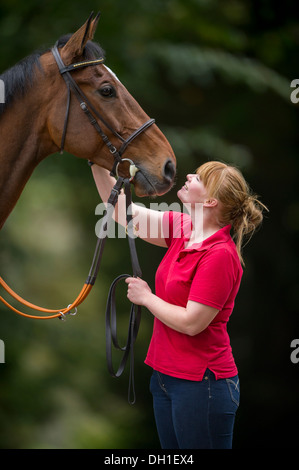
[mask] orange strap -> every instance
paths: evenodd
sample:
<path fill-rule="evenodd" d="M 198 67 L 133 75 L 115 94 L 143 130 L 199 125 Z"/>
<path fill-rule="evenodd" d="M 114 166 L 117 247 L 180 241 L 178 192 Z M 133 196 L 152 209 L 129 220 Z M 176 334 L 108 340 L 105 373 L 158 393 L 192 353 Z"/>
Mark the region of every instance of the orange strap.
<path fill-rule="evenodd" d="M 1 276 L 0 279 L 0 285 L 16 300 L 22 304 L 34 310 L 37 310 L 46 313 L 51 313 L 54 315 L 40 316 L 27 314 L 17 309 L 10 304 L 0 295 L 0 300 L 9 308 L 16 313 L 25 317 L 36 319 L 41 319 L 64 318 L 64 315 L 69 314 L 71 310 L 75 308 L 83 302 L 88 295 L 93 285 L 85 283 L 80 293 L 74 302 L 67 307 L 59 310 L 46 309 L 35 305 L 27 301 L 14 292 L 5 282 Z"/>
<path fill-rule="evenodd" d="M 17 314 L 34 319 L 48 319 L 57 318 L 64 319 L 66 314 L 72 315 L 71 310 L 77 308 L 86 298 L 95 282 L 98 273 L 105 242 L 107 238 L 107 231 L 108 221 L 112 216 L 111 211 L 106 211 L 97 242 L 91 267 L 87 278 L 83 286 L 81 291 L 75 301 L 66 308 L 58 310 L 46 309 L 35 305 L 27 301 L 14 292 L 5 282 L 1 276 L 0 279 L 0 285 L 6 290 L 8 294 L 20 303 L 29 308 L 45 313 L 51 314 L 52 315 L 42 316 L 32 315 L 24 313 L 14 307 L 1 296 L 0 297 L 0 301 Z M 130 180 L 119 177 L 111 192 L 110 196 L 107 203 L 108 207 L 115 207 L 121 188 L 125 183 L 126 201 L 127 206 L 129 205 L 131 200 L 130 185 Z M 134 263 L 135 265 L 138 261 L 135 254 Z"/>

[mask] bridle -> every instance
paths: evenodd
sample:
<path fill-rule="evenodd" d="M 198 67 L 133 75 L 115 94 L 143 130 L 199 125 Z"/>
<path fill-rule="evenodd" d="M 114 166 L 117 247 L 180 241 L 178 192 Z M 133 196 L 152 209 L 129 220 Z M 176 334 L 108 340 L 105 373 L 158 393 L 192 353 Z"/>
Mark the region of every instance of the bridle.
<path fill-rule="evenodd" d="M 65 119 L 59 153 L 63 153 L 67 129 L 72 91 L 78 100 L 81 108 L 115 159 L 110 174 L 118 177 L 117 182 L 112 191 L 107 204 L 107 219 L 102 225 L 105 234 L 108 229 L 108 221 L 113 216 L 109 214 L 109 209 L 113 211 L 122 186 L 124 186 L 126 197 L 127 228 L 133 273 L 133 276 L 140 277 L 142 275 L 138 260 L 132 226 L 132 218 L 128 209 L 131 203 L 130 183 L 139 169 L 131 159 L 121 157 L 131 142 L 154 123 L 156 119 L 150 119 L 137 129 L 126 139 L 113 129 L 95 108 L 73 78 L 71 72 L 85 67 L 98 65 L 104 63 L 104 58 L 95 59 L 76 63 L 65 67 L 56 44 L 51 50 L 58 66 L 59 71 L 67 86 L 67 101 Z M 130 355 L 130 369 L 128 399 L 130 403 L 135 403 L 134 376 L 134 358 L 133 349 L 139 327 L 141 316 L 141 307 L 133 304 L 131 306 L 127 341 L 125 347 L 120 347 L 117 339 L 116 316 L 115 290 L 118 283 L 130 275 L 124 274 L 117 277 L 112 284 L 109 291 L 106 309 L 106 356 L 109 373 L 115 377 L 119 377 L 123 372 Z M 106 237 L 103 233 L 99 235 L 92 266 L 85 284 L 94 285 L 99 269 Z M 123 351 L 123 355 L 118 370 L 114 371 L 112 360 L 112 342 L 116 349 Z M 111 142 L 95 117 L 121 141 L 121 145 L 118 150 Z M 123 161 L 128 161 L 130 165 L 129 169 L 130 179 L 124 179 L 118 176 L 118 167 Z"/>
<path fill-rule="evenodd" d="M 0 301 L 17 314 L 33 319 L 47 319 L 58 318 L 64 321 L 68 315 L 76 315 L 78 306 L 85 300 L 96 280 L 99 270 L 105 244 L 108 234 L 109 224 L 122 187 L 124 187 L 126 199 L 127 230 L 133 274 L 136 278 L 142 276 L 135 245 L 135 235 L 133 231 L 133 219 L 129 208 L 132 202 L 131 195 L 131 181 L 139 169 L 131 159 L 121 157 L 130 143 L 139 135 L 153 124 L 156 120 L 150 119 L 136 130 L 126 139 L 116 132 L 103 118 L 90 102 L 71 75 L 72 71 L 88 66 L 98 65 L 104 62 L 103 58 L 85 61 L 65 66 L 58 51 L 57 44 L 51 49 L 60 72 L 65 81 L 68 91 L 66 111 L 60 151 L 63 153 L 67 130 L 72 90 L 79 101 L 80 106 L 114 157 L 114 163 L 110 174 L 118 178 L 112 190 L 107 203 L 107 209 L 102 221 L 101 229 L 98 237 L 91 267 L 84 285 L 76 299 L 65 308 L 56 310 L 40 307 L 29 302 L 21 297 L 12 290 L 0 276 L 0 284 L 13 298 L 30 309 L 49 314 L 45 316 L 28 314 L 16 309 L 0 295 Z M 106 354 L 108 370 L 113 377 L 120 377 L 130 356 L 130 366 L 128 400 L 131 404 L 135 403 L 134 374 L 134 346 L 139 328 L 141 316 L 141 307 L 131 303 L 128 334 L 125 346 L 121 347 L 117 338 L 115 293 L 117 284 L 122 280 L 131 276 L 128 274 L 122 274 L 113 281 L 110 288 L 107 301 L 105 318 L 106 334 Z M 123 143 L 118 150 L 111 142 L 99 124 L 94 115 Z M 130 178 L 125 178 L 118 176 L 118 165 L 125 161 L 130 161 Z M 123 352 L 118 370 L 114 370 L 112 359 L 112 345 Z"/>
<path fill-rule="evenodd" d="M 90 122 L 98 133 L 114 158 L 114 162 L 111 171 L 111 175 L 116 176 L 118 173 L 117 169 L 120 163 L 124 161 L 130 161 L 130 178 L 132 180 L 137 170 L 139 170 L 135 164 L 131 159 L 122 159 L 121 157 L 131 142 L 154 123 L 156 119 L 150 119 L 133 132 L 127 139 L 125 139 L 111 127 L 95 108 L 73 78 L 71 72 L 85 67 L 98 65 L 104 63 L 104 58 L 84 61 L 66 66 L 63 62 L 56 44 L 51 50 L 58 66 L 59 71 L 65 82 L 67 87 L 67 101 L 64 125 L 63 130 L 60 148 L 60 152 L 63 153 L 67 129 L 72 91 L 78 100 L 81 108 L 88 118 Z M 121 141 L 121 145 L 118 150 L 111 142 L 99 124 L 95 116 L 98 118 L 105 127 L 109 129 L 111 133 Z"/>

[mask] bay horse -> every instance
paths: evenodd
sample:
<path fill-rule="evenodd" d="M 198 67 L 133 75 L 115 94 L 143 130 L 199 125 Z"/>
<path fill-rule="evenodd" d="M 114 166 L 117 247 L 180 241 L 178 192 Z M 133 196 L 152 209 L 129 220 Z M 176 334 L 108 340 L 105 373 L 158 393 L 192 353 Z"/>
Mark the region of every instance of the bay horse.
<path fill-rule="evenodd" d="M 34 53 L 2 74 L 0 78 L 5 87 L 5 103 L 0 104 L 0 228 L 2 227 L 21 194 L 24 187 L 36 166 L 47 156 L 63 149 L 77 157 L 89 160 L 111 171 L 120 163 L 122 154 L 126 152 L 124 160 L 134 161 L 136 173 L 133 182 L 137 196 L 160 195 L 168 191 L 173 185 L 176 168 L 176 160 L 172 149 L 166 138 L 114 74 L 103 64 L 104 52 L 100 46 L 92 41 L 100 16 L 91 14 L 87 21 L 74 34 L 65 36 L 58 40 L 55 47 L 42 53 Z M 128 166 L 124 164 L 118 167 L 119 175 L 125 175 L 128 171 Z M 81 92 L 81 103 L 70 97 Z M 88 113 L 82 106 L 88 102 Z"/>

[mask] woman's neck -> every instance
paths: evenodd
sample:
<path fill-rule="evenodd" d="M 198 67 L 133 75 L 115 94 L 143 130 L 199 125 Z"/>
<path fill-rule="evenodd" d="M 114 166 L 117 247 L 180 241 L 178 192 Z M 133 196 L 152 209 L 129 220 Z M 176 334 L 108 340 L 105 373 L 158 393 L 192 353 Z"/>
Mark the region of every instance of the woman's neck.
<path fill-rule="evenodd" d="M 206 212 L 202 206 L 202 209 L 194 211 L 192 209 L 190 214 L 192 223 L 192 229 L 190 238 L 186 246 L 187 248 L 193 245 L 193 244 L 197 244 L 202 242 L 217 232 L 221 227 L 214 218 L 210 212 Z"/>

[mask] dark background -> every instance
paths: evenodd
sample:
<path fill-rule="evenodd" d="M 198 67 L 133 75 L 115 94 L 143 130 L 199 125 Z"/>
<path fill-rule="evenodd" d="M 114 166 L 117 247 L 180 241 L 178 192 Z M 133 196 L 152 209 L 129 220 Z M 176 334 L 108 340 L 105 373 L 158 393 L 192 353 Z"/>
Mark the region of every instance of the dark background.
<path fill-rule="evenodd" d="M 155 202 L 175 202 L 177 189 L 184 183 L 186 173 L 194 171 L 205 160 L 218 159 L 238 165 L 251 186 L 269 208 L 262 227 L 244 250 L 246 268 L 229 330 L 241 381 L 241 403 L 236 422 L 234 448 L 295 448 L 298 441 L 298 383 L 299 365 L 291 361 L 291 341 L 299 337 L 297 300 L 298 296 L 298 242 L 299 220 L 298 179 L 298 106 L 290 101 L 291 81 L 299 77 L 298 63 L 299 25 L 296 2 L 196 0 L 129 0 L 73 1 L 0 0 L 0 73 L 40 47 L 51 47 L 60 35 L 77 30 L 93 10 L 103 12 L 95 38 L 106 51 L 107 63 L 167 136 L 177 156 L 178 171 L 176 188 Z M 80 308 L 78 315 L 63 322 L 55 320 L 41 322 L 22 318 L 0 307 L 0 338 L 5 342 L 5 364 L 0 364 L 0 445 L 2 449 L 25 448 L 107 448 L 159 448 L 152 413 L 151 397 L 148 388 L 151 371 L 143 362 L 151 335 L 152 317 L 144 310 L 136 348 L 135 368 L 137 401 L 133 407 L 127 403 L 128 370 L 120 379 L 112 379 L 107 372 L 105 354 L 104 313 L 108 289 L 115 276 L 131 270 L 126 240 L 108 239 L 100 274 L 92 293 Z M 47 157 L 35 171 L 1 233 L 1 276 L 21 295 L 35 303 L 52 308 L 70 303 L 77 296 L 88 271 L 95 243 L 95 207 L 100 201 L 87 163 L 66 154 Z M 153 288 L 155 272 L 164 251 L 137 240 L 137 246 L 144 277 Z M 128 307 L 124 289 L 119 294 L 119 332 L 126 336 Z"/>

